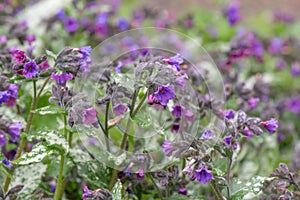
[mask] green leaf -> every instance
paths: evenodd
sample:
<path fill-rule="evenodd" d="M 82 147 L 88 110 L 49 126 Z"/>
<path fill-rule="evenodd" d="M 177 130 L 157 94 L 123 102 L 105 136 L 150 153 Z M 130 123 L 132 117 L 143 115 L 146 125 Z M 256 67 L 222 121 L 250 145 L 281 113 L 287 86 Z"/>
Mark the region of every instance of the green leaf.
<path fill-rule="evenodd" d="M 84 163 L 83 162 L 77 163 L 76 167 L 77 167 L 79 177 L 81 177 L 81 179 L 86 181 L 90 188 L 107 188 L 107 184 L 109 180 L 106 180 L 107 174 L 107 168 L 104 167 L 102 163 L 97 160 L 91 160 L 91 161 Z"/>
<path fill-rule="evenodd" d="M 151 125 L 153 120 L 151 118 L 150 114 L 146 112 L 138 112 L 134 118 L 133 119 L 138 125 L 145 128 L 145 127 L 149 127 Z"/>
<path fill-rule="evenodd" d="M 20 165 L 25 165 L 33 163 L 41 162 L 45 157 L 54 153 L 54 150 L 52 149 L 47 148 L 43 143 L 39 143 L 33 147 L 32 151 L 24 154 L 17 160 L 15 162 Z"/>
<path fill-rule="evenodd" d="M 50 147 L 59 151 L 60 151 L 61 154 L 64 153 L 68 152 L 69 148 L 68 144 L 64 136 L 56 132 L 52 131 L 40 131 L 28 136 L 28 141 L 32 141 L 33 139 L 44 140 L 45 140 L 44 145 L 48 147 Z"/>
<path fill-rule="evenodd" d="M 77 163 L 82 162 L 87 162 L 92 160 L 91 156 L 87 153 L 81 150 L 82 149 L 77 149 L 77 148 L 75 149 L 70 149 L 69 154 L 71 158 L 73 161 L 73 162 Z"/>
<path fill-rule="evenodd" d="M 61 109 L 60 107 L 52 105 L 50 105 L 36 109 L 33 111 L 32 112 L 36 114 L 44 115 L 55 114 L 62 114 L 64 113 Z"/>
<path fill-rule="evenodd" d="M 249 199 L 245 197 L 247 196 L 253 196 L 253 193 L 256 197 L 261 192 L 263 187 L 263 183 L 270 178 L 266 177 L 257 176 L 252 178 L 248 181 L 247 182 L 239 180 L 238 178 L 233 178 L 230 183 L 231 199 L 232 200 L 234 200 Z"/>
<path fill-rule="evenodd" d="M 45 50 L 45 51 L 47 55 L 48 56 L 54 59 L 55 60 L 57 56 L 56 54 L 49 50 Z"/>
<path fill-rule="evenodd" d="M 118 180 L 115 184 L 112 190 L 112 195 L 114 200 L 122 200 L 122 185 L 119 179 Z"/>
<path fill-rule="evenodd" d="M 11 184 L 11 188 L 13 188 L 16 186 L 21 184 L 24 185 L 23 189 L 20 191 L 18 197 L 23 200 L 32 199 L 31 195 L 33 191 L 37 188 L 41 182 L 41 178 L 46 170 L 47 166 L 41 163 L 32 163 L 34 164 L 20 166 L 16 168 L 15 174 Z"/>

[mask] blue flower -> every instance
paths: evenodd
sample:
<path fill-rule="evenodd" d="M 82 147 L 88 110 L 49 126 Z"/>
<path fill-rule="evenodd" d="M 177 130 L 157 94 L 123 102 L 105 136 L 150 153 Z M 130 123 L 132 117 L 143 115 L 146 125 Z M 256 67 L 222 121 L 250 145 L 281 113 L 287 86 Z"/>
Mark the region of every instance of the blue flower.
<path fill-rule="evenodd" d="M 231 135 L 228 136 L 223 139 L 223 141 L 226 147 L 229 147 L 231 143 L 232 137 Z"/>
<path fill-rule="evenodd" d="M 281 53 L 281 50 L 283 46 L 283 41 L 279 38 L 274 38 L 271 42 L 270 46 L 268 48 L 268 52 L 273 55 L 277 55 Z"/>
<path fill-rule="evenodd" d="M 118 116 L 123 115 L 128 109 L 129 108 L 125 105 L 127 104 L 121 103 L 117 103 L 117 104 L 113 106 L 113 113 Z"/>
<path fill-rule="evenodd" d="M 11 139 L 13 142 L 17 141 L 20 137 L 20 132 L 23 127 L 22 123 L 21 122 L 17 122 L 12 124 L 8 127 L 8 134 L 10 134 L 11 138 Z"/>
<path fill-rule="evenodd" d="M 29 61 L 31 62 L 28 62 L 24 65 L 23 74 L 26 78 L 32 78 L 38 74 L 38 67 L 34 61 Z"/>
<path fill-rule="evenodd" d="M 11 164 L 7 158 L 4 158 L 2 161 L 2 163 L 6 166 L 11 170 L 12 170 L 13 165 Z"/>
<path fill-rule="evenodd" d="M 98 112 L 96 109 L 92 108 L 89 108 L 84 110 L 82 116 L 84 126 L 85 125 L 92 124 L 96 122 L 97 122 L 97 118 Z"/>
<path fill-rule="evenodd" d="M 182 115 L 184 108 L 185 107 L 183 107 L 179 104 L 177 104 L 172 107 L 173 109 L 171 113 L 177 118 L 180 118 Z"/>
<path fill-rule="evenodd" d="M 251 98 L 248 100 L 248 104 L 250 108 L 251 109 L 252 109 L 256 108 L 258 104 L 260 101 L 260 99 L 258 98 Z"/>
<path fill-rule="evenodd" d="M 162 60 L 169 64 L 173 66 L 178 70 L 176 71 L 180 71 L 180 64 L 182 64 L 184 60 L 183 59 L 180 54 L 176 54 L 175 56 L 165 59 Z"/>
<path fill-rule="evenodd" d="M 233 110 L 225 110 L 222 112 L 223 116 L 224 117 L 228 119 L 233 119 L 235 115 Z"/>
<path fill-rule="evenodd" d="M 155 102 L 157 102 L 164 106 L 166 106 L 168 104 L 169 100 L 174 99 L 175 97 L 174 89 L 174 85 L 161 85 L 163 86 L 158 86 L 158 90 L 154 93 L 154 98 Z"/>
<path fill-rule="evenodd" d="M 85 57 L 89 56 L 92 52 L 92 50 L 91 46 L 83 46 L 85 47 L 80 47 L 78 51 L 80 53 Z"/>
<path fill-rule="evenodd" d="M 127 20 L 123 18 L 120 18 L 117 23 L 118 26 L 121 31 L 124 31 L 128 29 L 129 28 L 129 24 Z"/>
<path fill-rule="evenodd" d="M 1 130 L 0 132 L 0 147 L 5 145 L 7 142 L 7 138 L 4 132 L 1 133 Z"/>
<path fill-rule="evenodd" d="M 206 167 L 202 166 L 204 167 L 199 168 L 201 169 L 195 170 L 195 174 L 197 181 L 201 184 L 205 184 L 209 182 L 209 181 L 213 179 L 213 176 L 210 170 L 207 170 Z"/>
<path fill-rule="evenodd" d="M 240 17 L 239 6 L 239 2 L 235 1 L 234 1 L 230 3 L 225 12 L 225 14 L 227 18 L 227 20 L 231 26 L 233 26 L 238 22 L 240 21 L 241 15 Z"/>
<path fill-rule="evenodd" d="M 66 14 L 64 9 L 62 8 L 56 13 L 55 17 L 56 15 L 56 19 L 57 18 L 61 20 L 64 20 L 66 18 Z"/>
<path fill-rule="evenodd" d="M 55 80 L 58 85 L 60 85 L 65 86 L 65 85 L 68 80 L 72 80 L 73 76 L 73 75 L 69 73 L 63 72 L 62 74 L 58 74 L 52 73 L 51 75 L 51 79 Z"/>
<path fill-rule="evenodd" d="M 274 118 L 270 119 L 271 120 L 261 122 L 261 125 L 265 128 L 266 128 L 269 133 L 273 134 L 275 132 L 279 125 L 278 126 L 278 121 L 275 119 Z"/>
<path fill-rule="evenodd" d="M 200 138 L 201 139 L 205 141 L 209 140 L 213 138 L 214 138 L 215 134 L 216 133 L 212 130 L 208 129 L 204 131 Z"/>
<path fill-rule="evenodd" d="M 161 148 L 162 148 L 162 151 L 166 153 L 167 156 L 171 156 L 173 151 L 174 150 L 171 142 L 165 141 L 164 141 Z"/>
<path fill-rule="evenodd" d="M 76 19 L 72 17 L 67 17 L 69 18 L 65 18 L 64 21 L 64 27 L 66 31 L 70 33 L 75 32 L 78 28 L 79 27 L 78 23 Z"/>

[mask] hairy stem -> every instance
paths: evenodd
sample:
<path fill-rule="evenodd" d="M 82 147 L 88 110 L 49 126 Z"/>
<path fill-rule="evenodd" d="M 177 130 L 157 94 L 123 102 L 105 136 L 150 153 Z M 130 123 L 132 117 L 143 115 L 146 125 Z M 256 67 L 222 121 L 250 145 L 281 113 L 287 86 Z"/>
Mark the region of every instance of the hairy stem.
<path fill-rule="evenodd" d="M 230 156 L 229 158 L 228 156 L 227 167 L 227 174 L 226 178 L 227 184 L 227 194 L 229 200 L 230 198 L 230 176 L 231 170 L 232 160 L 232 156 Z"/>
<path fill-rule="evenodd" d="M 120 151 L 123 151 L 126 145 L 128 134 L 129 131 L 132 123 L 131 118 L 133 118 L 138 112 L 141 108 L 143 104 L 146 99 L 147 95 L 147 91 L 144 95 L 142 99 L 138 105 L 136 109 L 134 109 L 136 101 L 136 99 L 138 95 L 138 90 L 135 90 L 134 93 L 132 102 L 131 106 L 130 115 L 128 118 L 128 119 L 125 131 L 124 132 L 122 140 L 120 147 Z M 112 175 L 110 180 L 109 187 L 108 187 L 110 191 L 112 189 L 115 182 L 117 178 L 118 169 L 113 169 Z"/>
<path fill-rule="evenodd" d="M 58 200 L 61 199 L 62 194 L 65 186 L 65 181 L 63 175 L 64 168 L 65 162 L 65 154 L 61 155 L 60 165 L 59 172 L 57 180 L 56 188 L 54 196 L 54 200 Z M 67 127 L 67 117 L 64 113 L 63 118 L 64 116 L 64 135 L 66 139 L 68 134 Z"/>
<path fill-rule="evenodd" d="M 105 118 L 105 124 L 104 131 L 106 143 L 107 150 L 110 152 L 109 140 L 109 136 L 108 121 L 108 114 L 109 110 L 110 102 L 108 102 L 106 103 Z"/>
<path fill-rule="evenodd" d="M 149 173 L 147 173 L 147 174 L 151 181 L 154 187 L 155 188 L 160 199 L 163 199 L 163 196 L 161 192 L 153 178 L 151 174 Z"/>
<path fill-rule="evenodd" d="M 35 110 L 37 102 L 37 95 L 36 80 L 33 80 L 33 98 L 31 104 L 31 106 L 24 133 L 25 134 L 27 135 L 30 129 L 34 113 L 32 112 Z M 27 138 L 26 137 L 22 137 L 21 141 L 16 154 L 14 160 L 18 159 L 21 155 L 26 144 L 27 140 Z M 11 181 L 11 178 L 7 176 L 3 188 L 4 192 L 7 192 L 8 189 Z M 11 174 L 13 174 L 15 170 L 16 166 L 14 163 L 11 172 Z M 44 87 L 43 87 L 42 87 L 39 92 L 40 94 Z"/>
<path fill-rule="evenodd" d="M 214 192 L 216 196 L 216 199 L 219 200 L 226 200 L 225 196 L 224 198 L 219 188 L 213 179 L 210 183 L 210 185 L 211 185 Z"/>

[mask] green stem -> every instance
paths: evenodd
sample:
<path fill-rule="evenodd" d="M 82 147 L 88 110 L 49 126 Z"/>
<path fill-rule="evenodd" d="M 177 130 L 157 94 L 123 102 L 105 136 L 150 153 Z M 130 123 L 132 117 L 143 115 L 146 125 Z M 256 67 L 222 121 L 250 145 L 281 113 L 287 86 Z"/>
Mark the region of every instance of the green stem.
<path fill-rule="evenodd" d="M 106 104 L 105 119 L 105 124 L 104 131 L 106 143 L 107 150 L 110 152 L 109 140 L 109 136 L 108 121 L 108 114 L 109 110 L 110 102 L 107 102 Z"/>
<path fill-rule="evenodd" d="M 214 192 L 216 196 L 216 199 L 219 200 L 226 200 L 225 197 L 224 198 L 220 190 L 219 189 L 219 188 L 213 179 L 210 183 L 210 185 L 211 185 Z"/>
<path fill-rule="evenodd" d="M 65 185 L 65 180 L 63 176 L 64 167 L 65 163 L 65 154 L 61 155 L 60 165 L 59 172 L 57 180 L 56 188 L 54 196 L 54 200 L 58 200 L 61 199 Z M 67 127 L 67 117 L 64 113 L 63 118 L 64 116 L 64 135 L 66 139 L 68 134 Z"/>
<path fill-rule="evenodd" d="M 37 81 L 33 80 L 33 97 L 29 114 L 27 121 L 27 122 L 24 133 L 25 134 L 27 135 L 30 129 L 34 113 L 32 112 L 35 110 L 37 102 L 37 95 L 36 82 Z M 25 146 L 27 141 L 27 137 L 22 137 L 21 141 L 16 154 L 14 160 L 18 159 L 21 155 Z M 11 180 L 12 179 L 8 176 L 7 175 L 3 189 L 5 193 L 6 191 L 7 193 Z M 14 163 L 11 172 L 11 174 L 13 174 L 15 170 L 16 166 Z M 41 93 L 41 90 L 43 90 L 43 88 L 41 88 L 39 93 Z"/>
<path fill-rule="evenodd" d="M 63 188 L 63 182 L 64 182 L 63 178 L 63 174 L 65 159 L 65 155 L 61 155 L 60 165 L 58 178 L 57 181 L 56 188 L 54 196 L 54 200 L 59 200 L 61 196 Z"/>
<path fill-rule="evenodd" d="M 129 130 L 131 126 L 131 119 L 129 116 L 127 123 L 126 128 L 124 132 L 124 133 L 120 147 L 121 152 L 123 150 L 124 150 L 126 143 Z M 109 185 L 109 190 L 111 190 L 112 189 L 117 178 L 117 176 L 118 170 L 114 168 L 113 170 L 111 179 Z"/>
<path fill-rule="evenodd" d="M 147 96 L 148 91 L 147 90 L 142 99 L 135 110 L 133 112 L 131 116 L 132 117 L 134 117 L 138 112 L 141 108 L 144 103 L 144 102 L 146 99 L 148 95 Z"/>
<path fill-rule="evenodd" d="M 227 168 L 227 174 L 226 178 L 227 184 L 227 194 L 229 200 L 231 195 L 230 192 L 230 177 L 231 169 L 232 161 L 232 157 L 228 157 Z"/>
<path fill-rule="evenodd" d="M 132 123 L 131 118 L 133 118 L 138 112 L 141 108 L 145 100 L 146 100 L 148 91 L 146 91 L 146 92 L 138 105 L 136 109 L 134 109 L 135 103 L 136 103 L 136 99 L 138 95 L 138 91 L 137 90 L 134 92 L 133 99 L 131 106 L 130 115 L 128 118 L 126 128 L 123 135 L 122 141 L 120 147 L 121 151 L 124 150 L 124 149 L 126 145 L 128 134 L 129 131 Z M 109 185 L 109 189 L 110 191 L 113 187 L 116 180 L 118 171 L 117 169 L 113 169 L 112 176 Z"/>
<path fill-rule="evenodd" d="M 163 199 L 163 196 L 160 190 L 154 180 L 150 173 L 147 173 L 147 174 L 154 186 L 154 187 L 156 190 L 160 199 Z"/>

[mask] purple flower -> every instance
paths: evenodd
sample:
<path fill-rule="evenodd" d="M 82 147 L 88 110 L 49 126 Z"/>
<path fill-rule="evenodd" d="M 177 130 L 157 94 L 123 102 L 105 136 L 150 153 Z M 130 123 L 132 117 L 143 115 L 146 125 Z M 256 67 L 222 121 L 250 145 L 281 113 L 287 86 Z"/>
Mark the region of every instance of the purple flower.
<path fill-rule="evenodd" d="M 225 11 L 225 14 L 227 18 L 227 20 L 231 26 L 233 26 L 238 22 L 239 22 L 241 18 L 240 14 L 239 9 L 240 6 L 238 1 L 232 1 L 229 5 Z"/>
<path fill-rule="evenodd" d="M 82 57 L 86 57 L 89 56 L 92 52 L 92 50 L 91 46 L 83 46 L 85 47 L 80 47 L 78 50 L 78 52 L 82 54 L 84 56 Z"/>
<path fill-rule="evenodd" d="M 287 99 L 285 103 L 285 107 L 290 111 L 294 113 L 299 113 L 300 111 L 300 96 L 296 97 L 292 97 Z"/>
<path fill-rule="evenodd" d="M 300 75 L 300 66 L 298 62 L 294 62 L 296 63 L 293 63 L 291 67 L 291 71 L 290 71 L 292 76 L 296 77 Z"/>
<path fill-rule="evenodd" d="M 176 84 L 182 92 L 183 91 L 185 90 L 186 81 L 188 78 L 188 76 L 185 72 L 184 74 L 180 76 L 177 78 L 176 79 Z"/>
<path fill-rule="evenodd" d="M 162 151 L 166 153 L 167 156 L 171 156 L 173 151 L 174 150 L 171 142 L 165 141 L 164 141 L 161 148 L 162 148 Z"/>
<path fill-rule="evenodd" d="M 262 62 L 263 60 L 264 48 L 262 42 L 256 38 L 252 40 L 251 42 L 251 46 L 252 54 L 257 58 L 255 59 L 259 62 Z"/>
<path fill-rule="evenodd" d="M 184 115 L 184 119 L 187 121 L 193 122 L 194 120 L 195 122 L 195 117 L 194 113 L 190 110 L 186 110 Z"/>
<path fill-rule="evenodd" d="M 108 18 L 107 13 L 102 13 L 98 15 L 96 19 L 96 25 L 95 29 L 97 30 L 95 30 L 97 34 L 102 35 L 106 35 L 108 32 L 108 26 L 107 22 Z"/>
<path fill-rule="evenodd" d="M 3 146 L 7 143 L 7 139 L 5 133 L 3 132 L 1 133 L 0 131 L 0 147 Z"/>
<path fill-rule="evenodd" d="M 12 170 L 13 165 L 11 164 L 7 158 L 4 158 L 2 161 L 2 163 L 6 166 L 11 170 Z"/>
<path fill-rule="evenodd" d="M 88 188 L 86 185 L 84 188 L 84 192 L 82 196 L 83 200 L 87 199 L 88 198 L 93 196 L 93 191 L 88 189 Z"/>
<path fill-rule="evenodd" d="M 261 125 L 265 128 L 266 128 L 269 133 L 273 134 L 275 132 L 279 125 L 278 126 L 278 121 L 275 119 L 274 118 L 270 119 L 271 120 L 261 122 Z"/>
<path fill-rule="evenodd" d="M 38 67 L 34 61 L 31 61 L 27 63 L 24 66 L 23 73 L 26 78 L 31 78 L 37 75 L 38 73 Z"/>
<path fill-rule="evenodd" d="M 15 106 L 16 104 L 16 100 L 18 96 L 18 92 L 19 86 L 16 84 L 10 84 L 6 91 L 7 93 L 7 101 L 5 102 L 6 104 L 6 106 Z M 1 104 L 1 100 L 0 101 Z M 0 95 L 1 96 L 1 93 Z M 0 98 L 1 99 L 1 97 Z"/>
<path fill-rule="evenodd" d="M 120 73 L 121 73 L 121 68 L 123 65 L 122 61 L 118 61 L 117 65 L 115 67 L 115 72 Z"/>
<path fill-rule="evenodd" d="M 75 32 L 78 28 L 79 27 L 78 23 L 76 19 L 72 17 L 68 17 L 64 19 L 64 27 L 66 31 L 70 33 Z"/>
<path fill-rule="evenodd" d="M 228 136 L 223 139 L 223 141 L 226 147 L 229 147 L 231 143 L 232 137 L 231 135 Z"/>
<path fill-rule="evenodd" d="M 72 80 L 73 76 L 71 73 L 68 73 L 64 72 L 61 74 L 55 74 L 54 71 L 51 75 L 51 79 L 55 80 L 58 85 L 60 85 L 65 86 L 65 85 L 68 80 Z"/>
<path fill-rule="evenodd" d="M 66 18 L 66 14 L 64 9 L 62 8 L 56 13 L 55 17 L 56 15 L 56 19 L 57 18 L 61 20 L 64 20 Z"/>
<path fill-rule="evenodd" d="M 164 106 L 166 106 L 168 104 L 169 100 L 174 99 L 175 97 L 174 89 L 174 85 L 161 85 L 163 86 L 158 86 L 158 90 L 154 93 L 154 100 Z"/>
<path fill-rule="evenodd" d="M 20 138 L 20 131 L 23 127 L 22 123 L 21 122 L 17 122 L 12 124 L 8 127 L 8 133 L 10 134 L 11 138 L 12 141 L 15 142 Z"/>
<path fill-rule="evenodd" d="M 248 128 L 249 127 L 245 127 L 243 131 L 241 133 L 249 139 L 252 138 L 253 134 Z"/>
<path fill-rule="evenodd" d="M 0 105 L 1 107 L 3 102 L 4 103 L 8 102 L 9 96 L 8 91 L 4 90 L 6 91 L 0 91 Z"/>
<path fill-rule="evenodd" d="M 50 189 L 52 193 L 55 193 L 56 188 L 56 184 L 50 184 Z"/>
<path fill-rule="evenodd" d="M 82 116 L 84 126 L 85 125 L 92 124 L 96 122 L 97 122 L 97 118 L 98 112 L 96 109 L 92 108 L 89 108 L 84 110 Z"/>
<path fill-rule="evenodd" d="M 237 142 L 233 142 L 232 145 L 232 150 L 235 151 L 238 147 L 238 143 Z"/>
<path fill-rule="evenodd" d="M 39 69 L 41 70 L 45 70 L 49 68 L 50 66 L 47 60 L 45 61 L 44 61 L 40 64 L 39 65 Z"/>
<path fill-rule="evenodd" d="M 128 29 L 129 28 L 129 24 L 127 20 L 123 18 L 120 18 L 117 23 L 118 26 L 121 31 L 124 31 Z"/>
<path fill-rule="evenodd" d="M 271 42 L 270 46 L 268 48 L 268 52 L 272 55 L 277 55 L 281 53 L 281 50 L 283 46 L 283 41 L 279 38 L 274 38 Z"/>
<path fill-rule="evenodd" d="M 179 187 L 178 190 L 178 194 L 187 195 L 187 189 L 184 187 Z"/>
<path fill-rule="evenodd" d="M 216 133 L 212 130 L 208 129 L 204 131 L 200 138 L 202 140 L 206 141 L 211 139 L 214 138 L 215 134 Z"/>
<path fill-rule="evenodd" d="M 205 184 L 209 182 L 209 181 L 213 179 L 213 176 L 210 170 L 207 170 L 206 167 L 202 166 L 204 167 L 199 168 L 201 169 L 195 170 L 195 174 L 197 181 L 201 184 Z"/>
<path fill-rule="evenodd" d="M 0 40 L 1 43 L 6 44 L 8 40 L 7 36 L 5 35 L 1 35 Z"/>
<path fill-rule="evenodd" d="M 136 172 L 136 174 L 137 178 L 142 179 L 144 178 L 144 170 L 142 169 L 138 169 Z"/>
<path fill-rule="evenodd" d="M 233 110 L 224 110 L 222 113 L 224 118 L 225 117 L 227 119 L 232 119 L 236 116 L 235 115 Z"/>
<path fill-rule="evenodd" d="M 155 99 L 153 94 L 149 94 L 147 100 L 148 104 L 152 105 L 153 104 L 155 103 Z"/>
<path fill-rule="evenodd" d="M 173 122 L 170 128 L 171 131 L 174 132 L 178 133 L 180 129 L 180 123 L 178 122 Z"/>
<path fill-rule="evenodd" d="M 27 41 L 30 46 L 32 42 L 36 40 L 36 39 L 35 35 L 29 34 L 27 35 L 26 36 L 26 41 Z"/>
<path fill-rule="evenodd" d="M 128 109 L 127 105 L 123 103 L 117 103 L 117 104 L 113 106 L 113 113 L 118 116 L 123 115 Z"/>
<path fill-rule="evenodd" d="M 13 55 L 13 57 L 14 61 L 20 64 L 25 62 L 26 60 L 26 53 L 24 51 L 16 50 Z"/>
<path fill-rule="evenodd" d="M 252 109 L 256 108 L 258 104 L 260 101 L 260 99 L 258 98 L 251 98 L 249 99 L 248 100 L 248 104 L 250 108 L 251 109 Z"/>
<path fill-rule="evenodd" d="M 281 70 L 285 68 L 286 67 L 286 63 L 284 59 L 279 59 L 277 62 L 277 68 Z"/>
<path fill-rule="evenodd" d="M 177 118 L 180 118 L 182 115 L 184 108 L 185 107 L 183 107 L 179 104 L 177 104 L 172 107 L 173 109 L 171 113 Z"/>
<path fill-rule="evenodd" d="M 180 71 L 180 64 L 182 64 L 184 60 L 183 59 L 180 54 L 176 54 L 175 56 L 165 59 L 162 60 L 169 64 L 175 67 L 176 67 L 177 71 Z"/>

